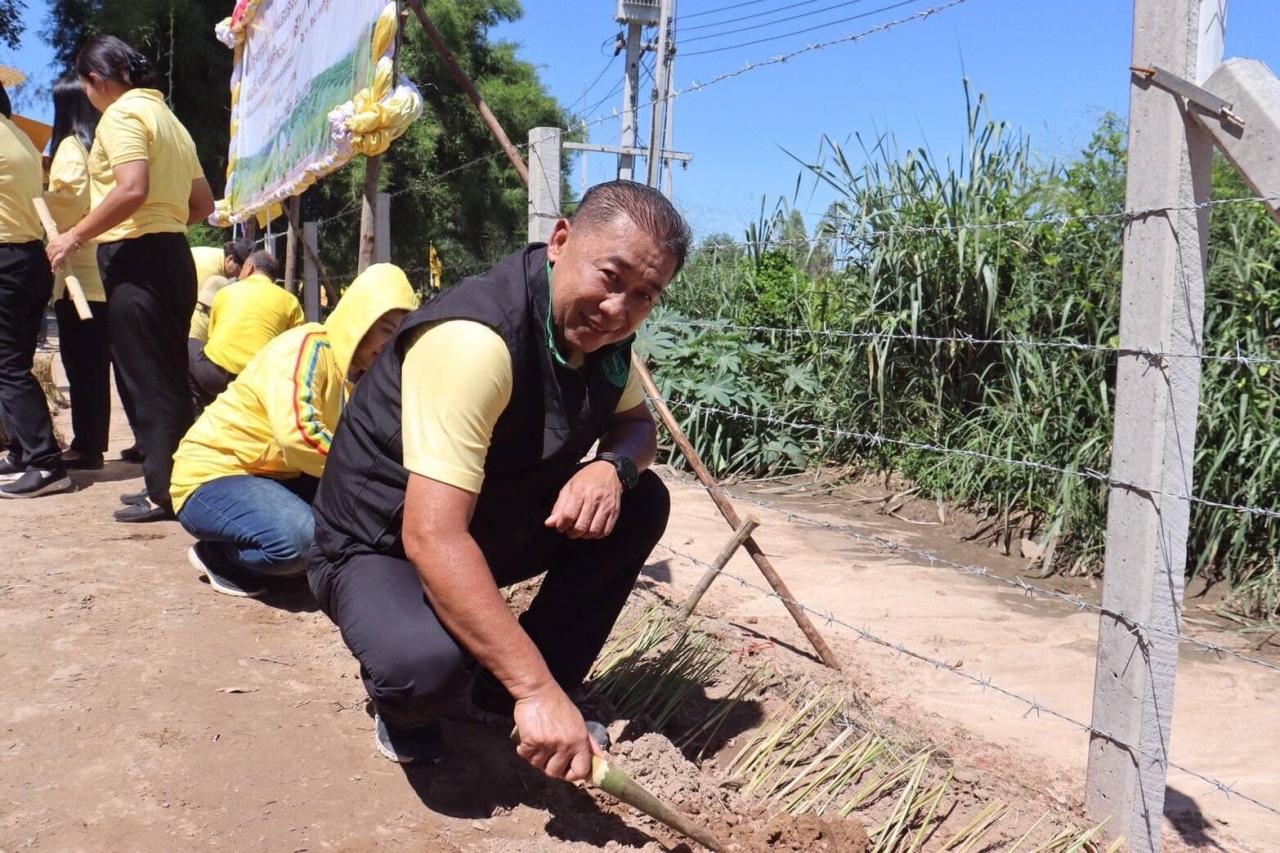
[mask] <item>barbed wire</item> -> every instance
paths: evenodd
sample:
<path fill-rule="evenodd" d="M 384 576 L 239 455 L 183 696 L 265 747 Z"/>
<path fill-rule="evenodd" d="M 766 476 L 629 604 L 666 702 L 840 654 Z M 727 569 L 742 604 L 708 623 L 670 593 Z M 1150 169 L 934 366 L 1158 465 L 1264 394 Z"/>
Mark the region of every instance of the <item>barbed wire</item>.
<path fill-rule="evenodd" d="M 1078 351 L 1110 355 L 1139 357 L 1155 364 L 1167 359 L 1189 359 L 1204 362 L 1225 363 L 1246 366 L 1280 366 L 1280 358 L 1247 355 L 1241 350 L 1238 342 L 1236 355 L 1187 353 L 1177 353 L 1141 348 L 1130 348 L 1082 342 L 1011 338 L 982 338 L 963 333 L 950 336 L 933 336 L 898 332 L 866 331 L 859 332 L 842 330 L 736 324 L 721 320 L 681 320 L 666 318 L 649 320 L 649 326 L 664 327 L 678 327 L 772 334 L 800 337 L 820 337 L 856 340 L 895 340 L 909 342 L 952 344 L 971 346 L 1001 346 Z"/>
<path fill-rule="evenodd" d="M 926 562 L 931 568 L 940 566 L 968 576 L 977 577 L 1015 589 L 1030 598 L 1042 597 L 1064 603 L 1079 611 L 1087 611 L 1119 621 L 1132 632 L 1171 639 L 1220 658 L 1228 657 L 1274 672 L 1280 672 L 1280 664 L 1245 654 L 1221 645 L 1165 629 L 1149 625 L 1080 597 L 1028 582 L 1022 577 L 1009 578 L 993 572 L 986 567 L 955 561 L 929 550 L 915 548 L 887 537 L 862 533 L 850 525 L 818 519 L 751 495 L 733 494 L 734 499 L 783 515 L 789 523 L 801 523 L 814 528 L 828 530 L 887 553 L 910 555 Z"/>
<path fill-rule="evenodd" d="M 1233 796 L 1274 814 L 1280 815 L 1280 807 L 1269 804 L 1236 789 L 1231 785 L 1172 761 L 1166 756 L 1152 755 L 1103 730 L 1047 706 L 1034 699 L 994 683 L 991 678 L 973 675 L 954 665 L 880 637 L 866 628 L 858 627 L 837 617 L 833 611 L 821 612 L 791 597 L 785 597 L 773 590 L 753 583 L 723 568 L 720 575 L 736 582 L 741 586 L 767 597 L 788 603 L 821 620 L 828 626 L 838 626 L 854 633 L 858 638 L 927 664 L 939 671 L 946 671 L 982 688 L 984 692 L 989 690 L 1026 706 L 1024 718 L 1034 713 L 1038 719 L 1042 714 L 1068 724 L 1092 736 L 1100 737 L 1131 753 L 1158 764 L 1163 764 L 1208 784 L 1228 797 Z M 660 542 L 655 546 L 705 569 L 710 569 L 712 564 Z"/>
<path fill-rule="evenodd" d="M 890 437 L 879 434 L 793 421 L 766 414 L 755 414 L 698 403 L 661 399 L 668 406 L 720 415 L 734 419 L 751 421 L 800 430 L 811 430 L 864 441 L 872 445 L 891 444 L 921 451 L 978 459 L 1038 471 L 1077 477 L 1103 483 L 1112 487 L 1150 496 L 1159 495 L 1215 508 L 1270 518 L 1280 518 L 1280 511 L 1264 507 L 1229 504 L 1146 487 L 1114 478 L 1107 474 L 1091 469 L 1070 469 L 1046 463 L 1000 456 L 979 451 L 951 448 L 930 443 Z"/>
<path fill-rule="evenodd" d="M 840 44 L 855 43 L 875 34 L 885 32 L 906 24 L 924 20 L 934 15 L 965 3 L 970 0 L 953 0 L 947 3 L 925 9 L 908 16 L 886 22 L 860 32 L 810 44 L 798 49 L 762 60 L 749 62 L 737 69 L 719 74 L 705 82 L 694 82 L 685 87 L 673 90 L 636 107 L 637 112 L 663 102 L 694 93 L 765 67 L 781 64 L 801 55 L 826 49 Z M 621 117 L 621 113 L 616 112 L 575 124 L 576 128 L 587 129 Z"/>

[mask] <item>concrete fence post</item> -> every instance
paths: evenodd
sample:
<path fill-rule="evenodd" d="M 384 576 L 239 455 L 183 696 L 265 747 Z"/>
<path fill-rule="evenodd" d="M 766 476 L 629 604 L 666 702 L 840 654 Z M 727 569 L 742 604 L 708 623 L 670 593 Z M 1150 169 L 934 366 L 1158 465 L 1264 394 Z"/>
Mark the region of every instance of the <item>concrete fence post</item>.
<path fill-rule="evenodd" d="M 374 261 L 380 263 L 388 263 L 391 259 L 391 228 L 390 193 L 380 192 L 377 196 Z"/>
<path fill-rule="evenodd" d="M 561 217 L 561 168 L 562 132 L 560 128 L 550 127 L 536 127 L 529 131 L 529 183 L 528 242 L 547 242 L 551 236 L 555 223 Z"/>
<path fill-rule="evenodd" d="M 1118 356 L 1111 478 L 1140 488 L 1112 486 L 1109 494 L 1102 615 L 1100 620 L 1085 803 L 1091 820 L 1107 820 L 1107 834 L 1126 837 L 1132 851 L 1160 850 L 1185 568 L 1201 366 L 1199 358 L 1147 358 L 1131 354 L 1143 351 L 1190 356 L 1201 354 L 1209 209 L 1192 207 L 1209 199 L 1212 157 L 1210 136 L 1187 116 L 1181 99 L 1134 76 L 1131 83 L 1126 210 L 1172 209 L 1133 218 L 1125 225 L 1119 345 L 1125 355 Z M 1190 81 L 1201 82 L 1220 61 L 1222 40 L 1212 32 L 1223 25 L 1226 0 L 1134 0 L 1133 66 L 1157 66 Z"/>

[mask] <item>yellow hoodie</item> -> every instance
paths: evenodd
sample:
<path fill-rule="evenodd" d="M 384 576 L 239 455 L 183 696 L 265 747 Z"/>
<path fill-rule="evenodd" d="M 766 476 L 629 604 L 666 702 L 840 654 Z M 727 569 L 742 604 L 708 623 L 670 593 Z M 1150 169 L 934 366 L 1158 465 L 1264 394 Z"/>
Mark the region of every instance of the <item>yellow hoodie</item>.
<path fill-rule="evenodd" d="M 259 351 L 232 383 L 205 411 L 184 437 L 175 455 L 170 494 L 176 512 L 202 484 L 227 476 L 255 475 L 286 479 L 302 474 L 321 476 L 336 426 L 350 389 L 348 374 L 353 355 L 367 332 L 383 314 L 396 309 L 410 311 L 417 307 L 417 297 L 402 270 L 391 264 L 375 264 L 355 279 L 324 324 L 308 323 L 282 333 Z"/>

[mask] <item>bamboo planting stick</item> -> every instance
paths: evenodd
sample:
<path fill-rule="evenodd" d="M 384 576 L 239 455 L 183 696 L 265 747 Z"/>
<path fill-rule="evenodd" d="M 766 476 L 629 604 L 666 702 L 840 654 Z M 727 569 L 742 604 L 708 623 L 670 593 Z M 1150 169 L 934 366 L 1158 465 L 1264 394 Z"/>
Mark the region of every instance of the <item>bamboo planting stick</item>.
<path fill-rule="evenodd" d="M 92 313 L 78 278 L 68 271 L 65 275 L 65 285 L 70 294 L 80 320 L 86 321 L 92 319 Z M 43 197 L 37 197 L 32 201 L 43 226 L 50 240 L 59 236 L 58 228 Z"/>

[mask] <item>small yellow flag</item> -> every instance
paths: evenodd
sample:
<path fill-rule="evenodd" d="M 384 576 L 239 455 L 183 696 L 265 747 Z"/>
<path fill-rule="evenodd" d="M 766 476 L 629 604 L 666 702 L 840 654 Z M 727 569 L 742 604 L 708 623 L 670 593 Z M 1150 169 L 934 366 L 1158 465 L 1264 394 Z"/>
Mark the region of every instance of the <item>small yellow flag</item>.
<path fill-rule="evenodd" d="M 429 248 L 429 257 L 430 284 L 433 290 L 441 290 L 442 284 L 443 266 L 435 246 L 432 244 Z"/>

